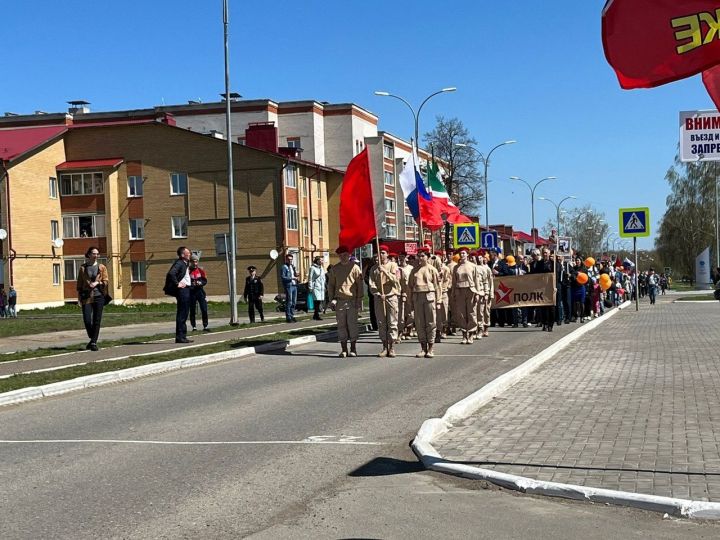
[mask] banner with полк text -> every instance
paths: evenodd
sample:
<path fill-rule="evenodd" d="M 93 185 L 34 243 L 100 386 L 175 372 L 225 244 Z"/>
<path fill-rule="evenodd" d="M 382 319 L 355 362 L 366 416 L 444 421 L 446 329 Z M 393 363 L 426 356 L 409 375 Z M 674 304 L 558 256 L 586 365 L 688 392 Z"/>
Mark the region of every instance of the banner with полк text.
<path fill-rule="evenodd" d="M 493 278 L 494 284 L 494 290 L 493 309 L 532 307 L 555 305 L 555 273 L 542 273 L 540 274 L 529 274 L 518 276 L 505 276 Z"/>

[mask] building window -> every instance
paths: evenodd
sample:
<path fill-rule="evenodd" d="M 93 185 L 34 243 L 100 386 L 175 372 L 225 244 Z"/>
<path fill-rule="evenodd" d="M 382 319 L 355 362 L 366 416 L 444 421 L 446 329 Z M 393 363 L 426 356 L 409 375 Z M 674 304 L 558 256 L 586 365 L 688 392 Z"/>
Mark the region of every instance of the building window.
<path fill-rule="evenodd" d="M 104 193 L 103 182 L 103 172 L 88 172 L 86 173 L 81 173 L 65 174 L 61 175 L 61 195 L 65 196 L 78 195 L 83 195 L 100 194 Z"/>
<path fill-rule="evenodd" d="M 53 199 L 57 199 L 58 197 L 58 182 L 56 177 L 49 177 L 49 198 Z"/>
<path fill-rule="evenodd" d="M 389 198 L 385 198 L 385 211 L 388 212 L 395 212 L 396 207 L 396 203 L 394 199 Z"/>
<path fill-rule="evenodd" d="M 246 138 L 244 137 L 238 137 L 238 144 L 243 146 L 246 145 Z"/>
<path fill-rule="evenodd" d="M 384 171 L 384 184 L 389 186 L 393 186 L 395 182 L 394 181 L 394 176 L 393 172 L 388 171 Z"/>
<path fill-rule="evenodd" d="M 144 240 L 144 219 L 129 219 L 129 240 Z"/>
<path fill-rule="evenodd" d="M 175 172 L 176 173 L 171 173 L 171 195 L 183 195 L 187 194 L 187 174 Z"/>
<path fill-rule="evenodd" d="M 320 219 L 318 219 L 318 236 L 319 238 L 323 238 L 323 221 L 320 217 Z"/>
<path fill-rule="evenodd" d="M 84 259 L 81 258 L 77 259 L 64 259 L 64 281 L 76 281 L 77 279 L 80 267 L 84 264 Z M 107 257 L 98 258 L 98 263 L 107 266 Z"/>
<path fill-rule="evenodd" d="M 384 143 L 383 146 L 383 154 L 384 158 L 391 159 L 395 158 L 394 157 L 394 148 L 392 144 Z"/>
<path fill-rule="evenodd" d="M 61 281 L 61 267 L 59 263 L 53 263 L 53 269 L 52 267 L 53 275 L 53 285 L 55 286 L 59 286 Z"/>
<path fill-rule="evenodd" d="M 287 147 L 292 148 L 301 148 L 300 137 L 288 137 L 287 140 Z"/>
<path fill-rule="evenodd" d="M 298 210 L 297 206 L 292 206 L 288 205 L 286 208 L 286 228 L 289 230 L 298 230 Z"/>
<path fill-rule="evenodd" d="M 131 283 L 143 283 L 147 281 L 146 274 L 147 267 L 147 263 L 143 261 L 137 262 L 131 262 Z"/>
<path fill-rule="evenodd" d="M 286 166 L 285 171 L 285 186 L 292 188 L 297 188 L 297 172 L 295 164 L 290 163 Z"/>
<path fill-rule="evenodd" d="M 83 215 L 63 216 L 63 238 L 80 238 L 105 237 L 105 215 L 102 214 L 92 215 Z"/>
<path fill-rule="evenodd" d="M 309 195 L 309 188 L 310 180 L 305 178 L 301 180 L 301 190 L 304 197 L 308 197 Z"/>
<path fill-rule="evenodd" d="M 303 217 L 302 219 L 303 231 L 304 236 L 309 236 L 309 222 L 307 217 Z"/>
<path fill-rule="evenodd" d="M 319 181 L 317 181 L 317 199 L 320 200 L 322 199 L 322 183 Z"/>
<path fill-rule="evenodd" d="M 409 215 L 405 214 L 404 217 L 404 225 L 407 227 L 412 227 L 415 225 L 415 221 L 412 215 Z"/>
<path fill-rule="evenodd" d="M 172 238 L 186 238 L 188 235 L 188 218 L 185 216 L 171 216 Z"/>
<path fill-rule="evenodd" d="M 57 220 L 51 220 L 51 240 L 53 241 L 59 238 L 60 238 L 59 223 Z"/>
<path fill-rule="evenodd" d="M 128 197 L 143 197 L 143 178 L 140 176 L 128 176 Z"/>
<path fill-rule="evenodd" d="M 388 224 L 387 226 L 386 224 L 386 236 L 389 238 L 396 238 L 397 236 L 397 230 L 396 225 L 392 225 Z"/>

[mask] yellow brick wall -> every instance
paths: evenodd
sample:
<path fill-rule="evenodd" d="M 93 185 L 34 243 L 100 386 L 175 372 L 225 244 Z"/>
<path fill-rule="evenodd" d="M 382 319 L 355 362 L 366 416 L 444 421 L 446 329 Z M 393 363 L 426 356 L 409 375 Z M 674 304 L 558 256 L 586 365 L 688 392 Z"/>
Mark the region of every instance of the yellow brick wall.
<path fill-rule="evenodd" d="M 49 199 L 49 177 L 57 177 L 56 166 L 65 161 L 64 141 L 60 140 L 42 149 L 9 168 L 10 206 L 12 246 L 17 253 L 17 257 L 13 264 L 13 278 L 20 305 L 62 303 L 63 299 L 61 248 L 54 251 L 58 258 L 53 258 L 50 220 L 57 220 L 62 237 L 62 224 L 60 199 Z M 61 264 L 61 279 L 59 285 L 53 286 L 53 264 Z"/>

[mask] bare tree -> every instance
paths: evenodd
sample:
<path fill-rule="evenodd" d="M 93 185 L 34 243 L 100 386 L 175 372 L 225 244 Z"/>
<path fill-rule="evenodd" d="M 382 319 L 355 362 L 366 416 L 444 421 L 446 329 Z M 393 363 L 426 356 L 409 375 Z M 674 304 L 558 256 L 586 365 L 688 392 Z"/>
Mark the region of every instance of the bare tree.
<path fill-rule="evenodd" d="M 608 234 L 609 228 L 604 214 L 593 209 L 589 204 L 582 207 L 570 209 L 565 216 L 561 215 L 560 232 L 561 236 L 568 236 L 572 238 L 573 248 L 578 252 L 584 255 L 600 255 L 605 249 L 604 242 Z M 555 219 L 551 219 L 542 227 L 543 234 L 548 235 L 553 228 L 557 228 L 558 224 Z"/>
<path fill-rule="evenodd" d="M 461 120 L 454 118 L 447 119 L 442 116 L 436 116 L 436 127 L 430 132 L 424 134 L 424 140 L 426 147 L 432 147 L 435 156 L 443 162 L 445 187 L 451 199 L 460 209 L 464 214 L 478 215 L 480 203 L 484 200 L 484 193 L 482 187 L 482 174 L 479 169 L 482 160 L 472 148 L 456 146 L 462 144 L 474 146 L 478 143 L 471 136 Z"/>

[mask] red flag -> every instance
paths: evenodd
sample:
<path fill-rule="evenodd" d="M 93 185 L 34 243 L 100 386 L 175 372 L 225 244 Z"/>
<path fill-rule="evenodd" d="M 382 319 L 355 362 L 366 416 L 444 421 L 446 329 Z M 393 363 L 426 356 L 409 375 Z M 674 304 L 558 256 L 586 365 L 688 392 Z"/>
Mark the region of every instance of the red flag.
<path fill-rule="evenodd" d="M 717 109 L 720 110 L 720 64 L 703 71 L 702 77 L 706 89 Z"/>
<path fill-rule="evenodd" d="M 627 89 L 653 87 L 695 75 L 720 63 L 720 6 L 716 0 L 608 0 L 602 13 L 602 37 L 606 58 L 616 72 L 621 87 Z"/>
<path fill-rule="evenodd" d="M 340 201 L 339 218 L 340 229 L 339 238 L 339 245 L 351 250 L 365 245 L 377 236 L 368 154 L 367 147 L 362 152 L 353 158 L 348 165 L 343 181 Z"/>

